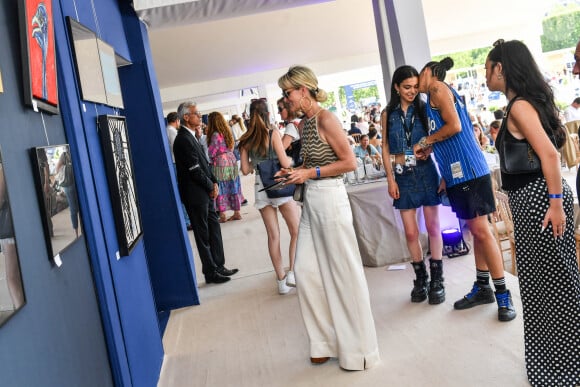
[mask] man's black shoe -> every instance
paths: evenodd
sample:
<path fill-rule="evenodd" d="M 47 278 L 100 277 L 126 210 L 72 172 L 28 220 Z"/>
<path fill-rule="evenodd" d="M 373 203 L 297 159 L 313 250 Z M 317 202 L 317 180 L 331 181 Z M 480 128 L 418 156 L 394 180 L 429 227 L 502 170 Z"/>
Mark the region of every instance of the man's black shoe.
<path fill-rule="evenodd" d="M 241 203 L 242 206 L 244 206 L 248 204 L 248 200 L 246 199 L 244 199 Z"/>
<path fill-rule="evenodd" d="M 217 284 L 222 283 L 229 281 L 230 281 L 230 278 L 221 274 L 217 272 L 214 273 L 210 275 L 205 275 L 205 280 L 206 284 L 215 283 Z"/>
<path fill-rule="evenodd" d="M 235 274 L 239 271 L 237 268 L 232 269 L 228 269 L 224 267 L 222 267 L 217 269 L 217 273 L 221 274 L 223 276 L 231 276 Z"/>

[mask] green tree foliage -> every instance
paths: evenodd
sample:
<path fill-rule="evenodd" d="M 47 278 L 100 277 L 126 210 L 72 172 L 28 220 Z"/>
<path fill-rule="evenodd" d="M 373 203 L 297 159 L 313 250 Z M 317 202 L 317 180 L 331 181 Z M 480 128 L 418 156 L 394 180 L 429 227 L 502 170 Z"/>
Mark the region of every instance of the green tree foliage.
<path fill-rule="evenodd" d="M 334 92 L 327 92 L 327 100 L 324 102 L 323 102 L 320 104 L 323 108 L 328 109 L 332 107 L 333 106 L 335 106 L 336 100 Z"/>
<path fill-rule="evenodd" d="M 363 88 L 353 90 L 354 99 L 357 104 L 358 105 L 361 100 L 365 98 L 375 97 L 378 101 L 379 97 L 379 93 L 378 88 L 375 84 L 375 86 L 371 86 Z M 339 90 L 339 99 L 342 107 L 346 107 L 346 95 L 344 87 L 340 86 L 338 92 Z"/>
<path fill-rule="evenodd" d="M 434 56 L 431 60 L 439 61 L 448 56 L 452 58 L 454 62 L 453 69 L 469 68 L 485 64 L 485 61 L 488 53 L 491 49 L 491 45 L 490 47 L 486 47 L 449 54 Z"/>
<path fill-rule="evenodd" d="M 362 99 L 366 98 L 375 97 L 378 99 L 379 97 L 378 87 L 375 85 L 376 86 L 371 86 L 363 88 L 353 90 L 353 93 L 355 101 L 358 102 Z"/>
<path fill-rule="evenodd" d="M 545 52 L 563 49 L 576 46 L 578 39 L 580 36 L 580 11 L 570 12 L 572 13 L 559 14 L 548 17 L 543 20 L 543 30 L 544 34 L 541 37 L 542 51 Z"/>
<path fill-rule="evenodd" d="M 542 51 L 545 52 L 575 47 L 580 36 L 580 6 L 573 6 L 570 4 L 566 6 L 557 6 L 550 12 L 550 16 L 546 17 L 543 21 L 543 35 L 540 36 L 542 47 Z M 454 60 L 454 69 L 469 68 L 480 65 L 484 65 L 487 54 L 492 46 L 465 51 L 434 56 L 432 59 L 438 61 L 448 56 Z"/>

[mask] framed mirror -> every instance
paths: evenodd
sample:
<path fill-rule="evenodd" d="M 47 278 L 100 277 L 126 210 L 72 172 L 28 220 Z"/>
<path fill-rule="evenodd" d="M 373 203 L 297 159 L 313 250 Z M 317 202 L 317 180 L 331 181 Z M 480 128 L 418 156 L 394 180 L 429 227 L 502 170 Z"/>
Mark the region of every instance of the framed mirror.
<path fill-rule="evenodd" d="M 32 148 L 31 153 L 39 203 L 45 234 L 45 239 L 50 259 L 59 254 L 82 235 L 82 229 L 76 185 L 74 178 L 72 159 L 70 155 L 70 149 L 68 144 Z"/>
<path fill-rule="evenodd" d="M 107 98 L 105 90 L 105 85 L 102 73 L 97 40 L 95 33 L 69 16 L 67 16 L 68 27 L 72 38 L 74 56 L 82 97 L 83 100 L 99 103 L 107 104 Z"/>
<path fill-rule="evenodd" d="M 0 156 L 0 261 L 0 327 L 20 309 L 25 305 L 25 299 L 18 254 L 12 218 L 10 203 L 8 196 L 4 172 L 4 164 Z"/>

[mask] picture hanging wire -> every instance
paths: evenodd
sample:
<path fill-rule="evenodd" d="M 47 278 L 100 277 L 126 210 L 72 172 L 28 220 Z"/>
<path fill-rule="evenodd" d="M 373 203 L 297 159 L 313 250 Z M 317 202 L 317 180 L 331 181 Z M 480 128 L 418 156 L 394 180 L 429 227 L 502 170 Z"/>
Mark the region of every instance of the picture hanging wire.
<path fill-rule="evenodd" d="M 73 4 L 76 17 L 76 21 L 79 21 L 79 17 L 77 7 L 76 0 L 73 0 Z"/>
<path fill-rule="evenodd" d="M 101 39 L 101 36 L 99 23 L 95 7 L 94 0 L 91 0 L 91 6 L 94 20 L 96 25 L 97 33 L 98 38 Z"/>
<path fill-rule="evenodd" d="M 50 146 L 49 138 L 48 137 L 47 130 L 44 118 L 43 113 L 44 112 L 40 111 L 41 119 L 43 126 L 44 131 L 47 143 L 47 146 Z"/>

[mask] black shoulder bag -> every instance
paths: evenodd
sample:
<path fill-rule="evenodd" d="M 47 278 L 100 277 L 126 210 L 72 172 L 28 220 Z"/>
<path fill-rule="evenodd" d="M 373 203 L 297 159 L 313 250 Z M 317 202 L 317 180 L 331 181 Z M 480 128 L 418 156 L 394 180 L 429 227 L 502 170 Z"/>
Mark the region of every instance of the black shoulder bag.
<path fill-rule="evenodd" d="M 502 173 L 509 174 L 527 174 L 541 172 L 541 164 L 539 159 L 532 147 L 527 141 L 510 142 L 505 140 L 505 134 L 507 130 L 507 126 L 508 116 L 512 105 L 518 97 L 516 97 L 511 100 L 506 109 L 506 112 L 501 124 L 500 131 L 502 136 L 501 141 L 500 168 Z"/>
<path fill-rule="evenodd" d="M 272 129 L 269 132 L 268 159 L 261 162 L 256 166 L 264 187 L 274 186 L 277 183 L 274 176 L 282 168 L 278 160 L 273 158 L 272 139 Z M 289 184 L 276 189 L 267 189 L 266 193 L 269 198 L 276 198 L 293 196 L 295 189 L 295 184 Z"/>

